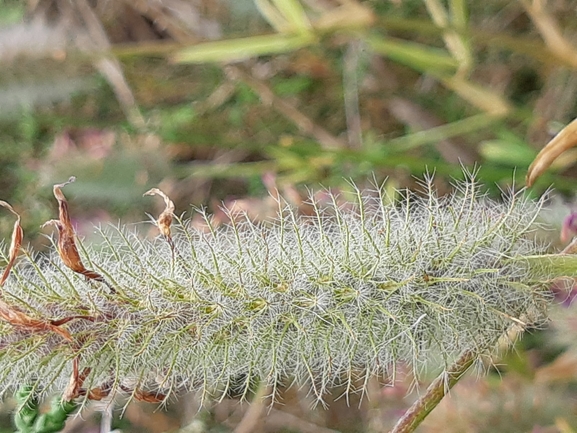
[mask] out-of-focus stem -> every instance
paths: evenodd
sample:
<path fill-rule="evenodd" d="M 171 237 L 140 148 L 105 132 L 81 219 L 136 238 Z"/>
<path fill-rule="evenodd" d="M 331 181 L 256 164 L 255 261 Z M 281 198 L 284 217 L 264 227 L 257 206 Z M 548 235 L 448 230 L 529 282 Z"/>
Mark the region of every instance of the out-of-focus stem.
<path fill-rule="evenodd" d="M 396 424 L 390 433 L 409 433 L 414 431 L 428 415 L 440 402 L 448 392 L 463 376 L 473 363 L 478 356 L 476 352 L 468 350 L 463 353 L 455 362 L 454 364 L 436 378 L 427 389 L 425 394 L 418 399 L 406 412 L 400 420 Z"/>

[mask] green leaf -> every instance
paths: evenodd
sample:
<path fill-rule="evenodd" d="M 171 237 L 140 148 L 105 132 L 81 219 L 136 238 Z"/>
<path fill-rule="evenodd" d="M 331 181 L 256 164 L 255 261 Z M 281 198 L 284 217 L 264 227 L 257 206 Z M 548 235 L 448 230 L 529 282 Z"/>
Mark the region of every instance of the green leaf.
<path fill-rule="evenodd" d="M 272 0 L 275 5 L 283 15 L 294 30 L 305 33 L 310 32 L 311 26 L 310 22 L 302 6 L 298 0 Z"/>
<path fill-rule="evenodd" d="M 407 135 L 391 140 L 386 143 L 386 149 L 389 151 L 404 151 L 413 148 L 429 144 L 435 143 L 441 140 L 455 136 L 470 133 L 487 127 L 499 121 L 499 119 L 488 114 L 479 114 L 467 118 L 426 130 Z"/>
<path fill-rule="evenodd" d="M 536 155 L 536 151 L 528 146 L 526 142 L 513 134 L 504 131 L 498 139 L 484 141 L 480 144 L 479 151 L 483 158 L 492 163 L 514 167 L 525 166 L 529 166 Z"/>
<path fill-rule="evenodd" d="M 379 35 L 372 35 L 367 37 L 366 41 L 373 50 L 390 58 L 398 62 L 421 72 L 433 72 L 450 74 L 456 72 L 459 63 L 445 50 L 421 44 L 401 40 L 388 37 L 385 38 Z"/>
<path fill-rule="evenodd" d="M 271 4 L 269 0 L 255 0 L 255 4 L 261 14 L 265 19 L 273 28 L 279 32 L 285 31 L 287 28 L 287 23 L 285 18 L 278 9 Z"/>
<path fill-rule="evenodd" d="M 51 404 L 50 411 L 38 417 L 34 425 L 35 429 L 35 433 L 55 433 L 62 430 L 64 428 L 67 418 L 75 411 L 78 406 L 74 401 L 64 402 L 57 396 L 52 400 Z"/>
<path fill-rule="evenodd" d="M 177 63 L 229 62 L 257 56 L 283 53 L 297 50 L 315 42 L 315 36 L 309 33 L 300 35 L 286 34 L 282 34 L 266 35 L 204 43 L 188 47 L 179 51 L 173 56 L 172 60 Z"/>

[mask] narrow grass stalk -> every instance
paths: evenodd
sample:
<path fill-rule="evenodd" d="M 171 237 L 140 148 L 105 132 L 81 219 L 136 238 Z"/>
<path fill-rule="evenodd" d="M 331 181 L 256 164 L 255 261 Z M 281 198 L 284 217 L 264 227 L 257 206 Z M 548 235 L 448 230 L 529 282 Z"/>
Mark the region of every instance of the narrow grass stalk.
<path fill-rule="evenodd" d="M 474 351 L 465 351 L 449 368 L 438 376 L 430 385 L 425 392 L 405 413 L 389 433 L 411 433 L 420 425 L 429 414 L 441 401 L 449 391 L 464 375 L 478 357 Z"/>

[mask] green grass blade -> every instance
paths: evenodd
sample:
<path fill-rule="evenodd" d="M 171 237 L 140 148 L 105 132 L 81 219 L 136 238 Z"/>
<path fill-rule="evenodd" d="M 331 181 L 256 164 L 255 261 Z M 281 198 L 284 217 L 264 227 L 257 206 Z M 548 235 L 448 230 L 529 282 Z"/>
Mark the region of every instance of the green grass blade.
<path fill-rule="evenodd" d="M 311 24 L 302 6 L 298 0 L 271 0 L 290 24 L 293 30 L 306 33 L 310 32 Z"/>
<path fill-rule="evenodd" d="M 457 70 L 458 62 L 445 50 L 425 45 L 392 38 L 387 38 L 377 35 L 372 35 L 367 37 L 366 41 L 373 50 L 409 67 L 421 72 L 432 72 L 448 74 L 452 74 Z"/>
<path fill-rule="evenodd" d="M 220 62 L 228 62 L 257 56 L 283 53 L 296 50 L 311 44 L 315 41 L 315 37 L 311 34 L 301 34 L 297 35 L 287 34 L 275 34 L 271 35 L 266 35 L 204 43 L 188 47 L 177 52 L 171 59 L 176 63 L 197 63 Z"/>
<path fill-rule="evenodd" d="M 388 141 L 385 145 L 388 150 L 395 151 L 406 151 L 406 150 L 437 142 L 444 139 L 476 131 L 487 127 L 499 121 L 499 118 L 488 114 L 479 114 L 460 120 L 451 123 L 410 134 Z"/>

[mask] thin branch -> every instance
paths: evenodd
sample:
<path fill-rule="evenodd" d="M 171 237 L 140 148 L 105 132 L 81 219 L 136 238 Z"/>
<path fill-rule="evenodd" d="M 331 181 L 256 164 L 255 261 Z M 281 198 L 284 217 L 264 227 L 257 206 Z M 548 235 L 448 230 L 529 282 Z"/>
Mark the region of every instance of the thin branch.
<path fill-rule="evenodd" d="M 95 62 L 95 66 L 106 79 L 112 87 L 117 99 L 131 124 L 136 128 L 140 130 L 144 130 L 146 126 L 146 121 L 140 112 L 133 94 L 124 76 L 120 62 L 109 55 L 98 58 Z M 76 0 L 75 7 L 81 16 L 93 45 L 93 47 L 80 47 L 83 48 L 110 50 L 110 42 L 100 21 L 86 0 Z"/>
<path fill-rule="evenodd" d="M 343 143 L 329 132 L 321 126 L 315 123 L 292 104 L 279 97 L 264 83 L 251 75 L 238 66 L 229 66 L 223 67 L 229 79 L 236 81 L 240 81 L 249 86 L 259 97 L 264 105 L 270 106 L 296 125 L 302 133 L 314 137 L 321 145 L 324 149 L 335 149 L 343 147 Z"/>
<path fill-rule="evenodd" d="M 554 17 L 546 11 L 544 0 L 534 0 L 531 2 L 525 0 L 521 2 L 527 13 L 537 28 L 549 50 L 556 56 L 575 68 L 577 68 L 577 51 L 568 40 L 563 36 L 560 28 Z"/>
<path fill-rule="evenodd" d="M 239 424 L 238 424 L 232 433 L 248 433 L 252 432 L 260 419 L 266 404 L 268 394 L 270 394 L 270 388 L 262 383 L 261 383 L 251 402 L 249 407 Z"/>
<path fill-rule="evenodd" d="M 362 129 L 359 105 L 358 78 L 357 70 L 359 63 L 360 41 L 356 40 L 349 43 L 343 59 L 343 83 L 344 105 L 347 128 L 348 142 L 350 148 L 358 149 L 362 147 Z"/>
<path fill-rule="evenodd" d="M 441 401 L 448 392 L 463 376 L 477 358 L 479 353 L 468 350 L 463 353 L 455 362 L 454 364 L 436 378 L 427 389 L 425 394 L 418 399 L 406 412 L 389 433 L 410 433 L 414 431 L 428 415 Z"/>

